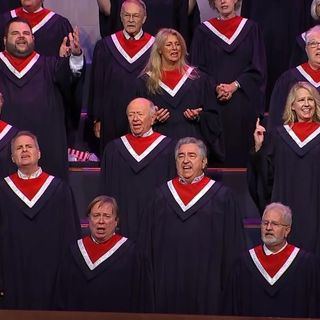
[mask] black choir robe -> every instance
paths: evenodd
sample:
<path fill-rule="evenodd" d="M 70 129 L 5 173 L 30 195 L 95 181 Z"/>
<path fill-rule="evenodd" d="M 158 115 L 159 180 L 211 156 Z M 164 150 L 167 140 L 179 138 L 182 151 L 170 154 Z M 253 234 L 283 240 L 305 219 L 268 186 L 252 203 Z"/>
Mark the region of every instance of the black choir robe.
<path fill-rule="evenodd" d="M 271 129 L 283 124 L 282 118 L 288 94 L 292 86 L 297 82 L 301 81 L 308 82 L 316 88 L 320 93 L 320 82 L 313 79 L 310 74 L 299 65 L 294 68 L 288 70 L 281 75 L 275 84 L 272 93 L 270 101 L 268 121 L 268 129 Z"/>
<path fill-rule="evenodd" d="M 1 290 L 5 293 L 0 302 L 3 309 L 51 309 L 53 300 L 53 292 L 59 263 L 69 245 L 79 237 L 80 225 L 71 189 L 57 177 L 49 176 L 42 186 L 30 201 L 9 176 L 0 182 L 0 209 L 1 225 L 0 230 L 1 246 Z"/>
<path fill-rule="evenodd" d="M 134 306 L 135 270 L 135 263 L 136 259 L 135 252 L 135 247 L 131 241 L 126 238 L 122 238 L 122 240 L 109 250 L 94 263 L 92 263 L 84 246 L 81 239 L 75 244 L 71 246 L 60 265 L 56 290 L 57 308 L 64 310 L 92 311 L 125 312 L 133 311 Z"/>
<path fill-rule="evenodd" d="M 237 80 L 241 87 L 235 92 L 230 100 L 226 102 L 217 101 L 222 110 L 221 115 L 223 128 L 226 158 L 223 165 L 237 167 L 246 166 L 248 152 L 252 144 L 252 133 L 255 127 L 255 122 L 258 114 L 264 111 L 264 103 L 266 79 L 266 68 L 265 51 L 261 33 L 257 25 L 253 22 L 243 18 L 241 22 L 231 38 L 229 39 L 221 33 L 208 21 L 203 22 L 196 30 L 191 47 L 191 61 L 210 76 L 213 81 L 214 85 L 211 90 L 215 93 L 215 87 L 221 83 L 230 83 Z"/>
<path fill-rule="evenodd" d="M 119 208 L 120 221 L 119 223 L 120 233 L 134 242 L 137 238 L 142 217 L 141 213 L 151 198 L 156 188 L 175 175 L 174 144 L 170 138 L 161 135 L 155 142 L 150 145 L 148 149 L 139 156 L 132 147 L 125 136 L 110 142 L 106 146 L 101 163 L 101 174 L 100 178 L 101 184 L 101 192 L 116 198 Z"/>
<path fill-rule="evenodd" d="M 313 25 L 310 10 L 312 0 L 271 0 L 264 2 L 253 0 L 242 0 L 241 15 L 245 17 L 253 20 L 259 24 L 261 28 L 266 47 L 268 78 L 266 94 L 267 96 L 267 106 L 268 104 L 272 90 L 276 81 L 281 74 L 290 67 L 290 58 L 295 45 L 296 37 Z"/>
<path fill-rule="evenodd" d="M 188 0 L 146 0 L 145 2 L 147 9 L 147 19 L 143 26 L 143 29 L 154 36 L 161 28 L 172 28 L 180 32 L 188 44 L 190 44 L 195 27 L 200 23 L 200 12 L 197 4 L 189 16 L 188 13 Z M 123 1 L 111 0 L 111 12 L 110 16 L 106 16 L 100 12 L 99 14 L 100 32 L 102 37 L 107 36 L 119 30 L 123 27 L 121 23 L 120 16 L 121 6 Z"/>
<path fill-rule="evenodd" d="M 74 77 L 70 69 L 68 58 L 45 57 L 37 54 L 21 72 L 17 71 L 5 57 L 2 52 L 0 54 L 0 92 L 2 92 L 5 102 L 3 107 L 1 116 L 2 120 L 22 130 L 29 130 L 37 136 L 41 151 L 40 165 L 49 173 L 62 178 L 66 179 L 68 173 L 67 150 L 65 118 L 65 110 L 60 89 L 63 86 L 65 90 L 72 86 Z"/>
<path fill-rule="evenodd" d="M 295 44 L 291 54 L 290 63 L 290 67 L 296 67 L 296 66 L 301 64 L 308 60 L 308 57 L 305 50 L 306 44 L 305 40 L 305 36 L 306 32 L 304 32 L 298 35 L 297 35 Z"/>
<path fill-rule="evenodd" d="M 68 19 L 50 10 L 48 14 L 39 22 L 32 29 L 35 39 L 35 50 L 40 54 L 46 56 L 58 56 L 60 47 L 63 40 L 73 29 Z M 75 79 L 71 87 L 61 87 L 61 92 L 63 96 L 63 100 L 65 105 L 66 127 L 68 134 L 68 145 L 73 146 L 72 134 L 77 130 L 79 124 L 82 105 L 82 94 L 84 78 L 84 73 L 82 73 L 83 76 Z M 17 9 L 9 11 L 0 16 L 0 38 L 3 39 L 5 25 L 10 19 L 19 15 L 20 7 L 16 6 Z M 4 50 L 4 46 L 3 41 L 0 41 L 0 51 Z"/>
<path fill-rule="evenodd" d="M 154 37 L 151 37 L 141 49 L 132 57 L 128 55 L 117 39 L 116 34 L 113 34 L 101 40 L 96 45 L 94 52 L 92 64 L 92 77 L 90 95 L 90 114 L 93 119 L 101 121 L 101 127 L 100 148 L 102 153 L 107 143 L 114 139 L 119 137 L 128 132 L 128 123 L 126 113 L 126 108 L 129 103 L 135 96 L 137 78 L 146 64 L 149 57 L 151 47 L 154 41 Z M 151 36 L 145 33 L 143 36 L 147 39 Z"/>
<path fill-rule="evenodd" d="M 3 0 L 1 1 L 0 2 L 0 14 L 7 12 L 9 10 L 16 8 L 20 5 L 21 5 L 20 0 Z"/>
<path fill-rule="evenodd" d="M 189 136 L 201 139 L 205 142 L 208 148 L 210 157 L 216 161 L 221 161 L 224 157 L 224 149 L 222 143 L 222 128 L 220 114 L 220 108 L 216 105 L 214 90 L 211 82 L 205 73 L 195 69 L 191 66 L 176 85 L 174 89 L 169 88 L 166 84 L 160 81 L 161 93 L 151 94 L 146 87 L 146 82 L 148 75 L 144 75 L 139 79 L 136 94 L 137 97 L 144 97 L 152 101 L 159 108 L 166 108 L 170 112 L 170 116 L 168 120 L 162 123 L 156 123 L 154 127 L 156 131 L 173 138 L 178 139 Z M 183 112 L 189 108 L 193 109 L 202 107 L 203 109 L 198 120 L 189 120 L 184 117 Z"/>
<path fill-rule="evenodd" d="M 68 35 L 68 33 L 73 31 L 72 27 L 68 19 L 52 11 L 45 17 L 45 18 L 32 28 L 33 33 L 35 38 L 35 50 L 43 55 L 50 56 L 58 56 L 60 47 L 64 37 Z M 0 16 L 0 38 L 3 39 L 4 33 L 4 28 L 7 22 L 18 15 L 15 9 L 5 13 Z M 4 51 L 4 44 L 2 40 L 0 43 L 0 51 Z"/>
<path fill-rule="evenodd" d="M 11 155 L 11 141 L 18 131 L 18 129 L 8 124 L 1 120 L 0 121 L 0 178 L 4 178 L 4 177 L 9 175 L 16 171 L 16 165 L 12 162 Z"/>
<path fill-rule="evenodd" d="M 153 202 L 145 209 L 139 240 L 141 253 L 144 257 L 144 276 L 142 283 L 147 287 L 150 282 L 154 285 L 153 296 L 149 295 L 147 303 L 151 304 L 154 312 L 161 313 L 206 314 L 218 314 L 221 295 L 229 270 L 237 256 L 244 250 L 243 229 L 240 215 L 232 192 L 220 183 L 212 180 L 186 205 L 182 202 L 170 180 L 159 188 L 153 198 Z"/>
<path fill-rule="evenodd" d="M 224 313 L 240 316 L 286 317 L 299 317 L 304 318 L 315 317 L 319 317 L 319 263 L 313 255 L 297 248 L 295 250 L 286 262 L 289 265 L 284 265 L 273 278 L 266 271 L 252 249 L 236 261 L 232 270 L 224 296 L 224 301 L 223 305 Z"/>
<path fill-rule="evenodd" d="M 266 205 L 271 202 L 280 202 L 288 206 L 292 209 L 293 217 L 293 223 L 289 237 L 289 241 L 310 252 L 320 255 L 320 218 L 319 214 L 320 202 L 319 191 L 320 185 L 319 181 L 320 171 L 319 159 L 320 155 L 320 129 L 315 130 L 303 143 L 287 125 L 278 127 L 271 131 L 267 132 L 262 148 L 257 152 L 251 154 L 251 158 L 248 166 L 248 176 L 249 190 L 255 202 L 262 213 Z"/>

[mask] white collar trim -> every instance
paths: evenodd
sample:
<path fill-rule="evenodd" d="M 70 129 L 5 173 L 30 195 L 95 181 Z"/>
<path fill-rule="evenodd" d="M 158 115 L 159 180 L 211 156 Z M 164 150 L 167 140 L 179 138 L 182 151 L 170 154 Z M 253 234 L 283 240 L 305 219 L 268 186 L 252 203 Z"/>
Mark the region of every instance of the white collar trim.
<path fill-rule="evenodd" d="M 115 46 L 121 55 L 131 64 L 138 60 L 153 44 L 155 39 L 154 37 L 151 37 L 145 46 L 144 46 L 132 57 L 131 58 L 123 48 L 117 38 L 116 34 L 112 34 L 111 37 L 112 40 Z"/>
<path fill-rule="evenodd" d="M 0 52 L 0 58 L 7 67 L 17 78 L 21 79 L 33 66 L 37 61 L 39 58 L 40 56 L 37 52 L 36 54 L 22 71 L 20 72 L 17 70 L 15 68 L 5 56 L 3 53 L 4 52 Z"/>
<path fill-rule="evenodd" d="M 34 197 L 30 200 L 26 197 L 14 183 L 9 176 L 5 178 L 4 179 L 8 185 L 17 196 L 30 208 L 32 208 L 37 202 L 44 193 L 54 178 L 54 176 L 49 175 L 45 182 L 44 183 Z"/>
<path fill-rule="evenodd" d="M 319 135 L 320 131 L 320 127 L 318 128 L 311 134 L 302 142 L 289 125 L 284 125 L 285 130 L 286 130 L 291 137 L 300 148 L 302 148 L 315 138 L 315 137 Z"/>
<path fill-rule="evenodd" d="M 55 14 L 55 12 L 51 11 L 39 22 L 39 23 L 32 28 L 32 33 L 34 34 L 36 32 L 48 22 Z M 17 17 L 15 10 L 11 10 L 11 16 L 12 18 Z M 41 10 L 37 10 L 36 12 L 42 11 L 43 9 L 42 7 Z"/>
<path fill-rule="evenodd" d="M 155 149 L 164 138 L 167 136 L 161 135 L 142 153 L 143 154 L 138 155 L 130 144 L 128 140 L 125 136 L 120 137 L 124 145 L 133 158 L 138 162 L 140 162 Z"/>
<path fill-rule="evenodd" d="M 92 262 L 85 247 L 82 239 L 79 239 L 77 242 L 79 249 L 86 263 L 90 270 L 93 270 L 110 257 L 127 241 L 127 238 L 126 237 L 122 237 L 114 246 L 103 255 L 94 263 L 92 263 Z"/>
<path fill-rule="evenodd" d="M 11 125 L 7 124 L 4 128 L 0 133 L 0 140 L 2 140 L 10 130 L 12 127 Z"/>
<path fill-rule="evenodd" d="M 276 274 L 272 277 L 269 275 L 260 262 L 253 248 L 249 250 L 250 255 L 254 263 L 259 271 L 266 280 L 271 286 L 274 285 L 287 270 L 290 266 L 294 260 L 298 253 L 300 249 L 296 247 L 295 247 L 293 251 L 286 261 Z"/>
<path fill-rule="evenodd" d="M 319 82 L 315 82 L 311 76 L 303 69 L 301 65 L 297 66 L 296 68 L 305 79 L 309 82 L 315 87 L 318 88 L 320 85 L 320 80 Z"/>
<path fill-rule="evenodd" d="M 209 181 L 201 191 L 186 205 L 183 202 L 179 196 L 175 188 L 174 187 L 172 180 L 171 180 L 167 182 L 168 187 L 174 198 L 182 210 L 184 212 L 188 210 L 189 209 L 201 199 L 208 191 L 213 185 L 216 182 L 213 180 L 209 180 Z"/>
<path fill-rule="evenodd" d="M 203 22 L 207 27 L 210 30 L 218 37 L 229 45 L 231 45 L 235 40 L 238 36 L 242 30 L 247 21 L 247 19 L 243 17 L 239 25 L 234 33 L 230 39 L 228 38 L 223 34 L 218 31 L 209 21 L 205 21 Z"/>
<path fill-rule="evenodd" d="M 165 84 L 160 80 L 159 83 L 162 88 L 166 91 L 167 91 L 173 98 L 176 94 L 187 80 L 194 69 L 193 67 L 189 67 L 185 73 L 177 84 L 174 89 L 172 89 Z"/>

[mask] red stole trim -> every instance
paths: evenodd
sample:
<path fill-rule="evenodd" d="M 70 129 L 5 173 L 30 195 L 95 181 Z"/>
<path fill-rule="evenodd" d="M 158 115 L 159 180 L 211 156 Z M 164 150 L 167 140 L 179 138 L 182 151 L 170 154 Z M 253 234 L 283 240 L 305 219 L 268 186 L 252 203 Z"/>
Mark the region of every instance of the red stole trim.
<path fill-rule="evenodd" d="M 319 70 L 315 70 L 310 67 L 309 63 L 303 63 L 305 64 L 301 64 L 301 66 L 306 73 L 316 82 L 320 82 L 320 68 Z"/>
<path fill-rule="evenodd" d="M 25 19 L 30 23 L 32 28 L 39 24 L 51 11 L 47 9 L 44 8 L 40 11 L 31 13 L 24 11 L 22 7 L 15 9 L 15 12 L 18 17 L 21 17 Z"/>
<path fill-rule="evenodd" d="M 225 20 L 214 18 L 211 19 L 207 21 L 221 33 L 229 39 L 231 38 L 236 31 L 243 18 L 240 16 L 235 16 L 235 17 Z"/>
<path fill-rule="evenodd" d="M 34 51 L 27 57 L 20 58 L 12 55 L 9 52 L 5 51 L 3 53 L 6 58 L 8 59 L 11 64 L 17 71 L 21 72 L 29 63 L 34 57 L 36 54 L 36 52 Z"/>
<path fill-rule="evenodd" d="M 32 179 L 23 179 L 19 177 L 17 173 L 11 174 L 10 178 L 18 189 L 31 201 L 38 192 L 39 190 L 43 185 L 46 181 L 49 176 L 46 172 L 42 172 L 40 176 L 36 178 Z"/>
<path fill-rule="evenodd" d="M 292 127 L 292 129 L 296 135 L 297 135 L 301 142 L 302 142 L 309 136 L 317 129 L 319 128 L 320 124 L 315 122 L 295 122 Z"/>
<path fill-rule="evenodd" d="M 94 263 L 106 253 L 119 241 L 123 238 L 121 235 L 115 234 L 113 236 L 106 241 L 102 243 L 95 243 L 91 237 L 92 236 L 87 236 L 83 239 L 83 243 L 87 253 L 92 263 Z"/>
<path fill-rule="evenodd" d="M 184 73 L 181 73 L 179 69 L 178 68 L 176 69 L 167 71 L 163 71 L 161 75 L 161 81 L 166 85 L 172 90 L 174 89 L 184 75 Z"/>
<path fill-rule="evenodd" d="M 280 252 L 276 254 L 266 255 L 264 252 L 262 244 L 254 248 L 255 253 L 261 264 L 266 271 L 269 275 L 270 277 L 274 277 L 274 276 L 286 262 L 292 253 L 295 247 L 294 245 L 288 244 L 285 249 Z"/>
<path fill-rule="evenodd" d="M 141 155 L 157 138 L 162 134 L 155 132 L 153 132 L 150 136 L 144 137 L 138 137 L 134 136 L 131 134 L 127 134 L 126 137 L 131 146 L 138 155 Z"/>
<path fill-rule="evenodd" d="M 148 42 L 151 38 L 151 34 L 144 33 L 142 37 L 140 39 L 136 40 L 127 40 L 124 35 L 122 31 L 119 31 L 115 34 L 121 46 L 124 50 L 131 58 L 135 56 Z"/>
<path fill-rule="evenodd" d="M 181 200 L 183 201 L 184 205 L 187 205 L 210 181 L 210 178 L 209 178 L 205 176 L 198 182 L 190 184 L 184 184 L 180 182 L 178 177 L 174 178 L 172 181 L 173 185 Z"/>
<path fill-rule="evenodd" d="M 0 133 L 5 129 L 8 124 L 5 122 L 1 120 L 0 121 Z"/>

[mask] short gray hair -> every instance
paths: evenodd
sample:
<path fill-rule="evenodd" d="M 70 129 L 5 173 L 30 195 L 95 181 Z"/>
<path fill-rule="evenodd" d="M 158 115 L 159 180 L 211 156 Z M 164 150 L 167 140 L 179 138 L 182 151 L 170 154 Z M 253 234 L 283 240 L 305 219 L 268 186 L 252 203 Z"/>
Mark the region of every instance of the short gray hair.
<path fill-rule="evenodd" d="M 11 153 L 13 153 L 13 147 L 17 139 L 22 136 L 27 136 L 31 138 L 34 142 L 37 149 L 40 150 L 40 149 L 37 137 L 32 132 L 28 131 L 20 131 L 12 138 L 11 143 Z"/>
<path fill-rule="evenodd" d="M 147 17 L 147 11 L 145 2 L 141 0 L 126 0 L 122 2 L 120 14 L 121 16 L 123 12 L 123 7 L 124 7 L 126 3 L 133 3 L 141 7 L 143 11 L 145 17 L 146 15 Z"/>
<path fill-rule="evenodd" d="M 177 159 L 179 150 L 182 145 L 187 144 L 195 144 L 199 147 L 200 153 L 203 159 L 207 158 L 207 148 L 203 141 L 199 139 L 192 137 L 185 137 L 178 140 L 178 141 L 175 147 L 175 159 Z"/>
<path fill-rule="evenodd" d="M 284 224 L 291 226 L 292 224 L 292 212 L 290 208 L 291 207 L 286 206 L 279 202 L 273 202 L 266 206 L 266 207 L 263 213 L 263 216 L 268 212 L 272 210 L 274 210 L 280 213 L 284 221 Z"/>
<path fill-rule="evenodd" d="M 126 114 L 128 109 L 128 108 L 130 104 L 136 100 L 139 100 L 137 99 L 147 102 L 150 109 L 150 113 L 152 117 L 156 112 L 158 109 L 151 100 L 148 99 L 143 97 L 138 97 L 136 98 L 135 98 L 129 102 L 127 107 L 126 110 Z"/>
<path fill-rule="evenodd" d="M 314 20 L 319 20 L 319 18 L 316 13 L 316 7 L 320 2 L 320 0 L 313 0 L 312 4 L 311 5 L 311 15 Z"/>
<path fill-rule="evenodd" d="M 320 25 L 317 25 L 313 27 L 306 31 L 305 35 L 306 43 L 306 45 L 309 41 L 310 35 L 313 33 L 319 33 L 320 35 Z"/>

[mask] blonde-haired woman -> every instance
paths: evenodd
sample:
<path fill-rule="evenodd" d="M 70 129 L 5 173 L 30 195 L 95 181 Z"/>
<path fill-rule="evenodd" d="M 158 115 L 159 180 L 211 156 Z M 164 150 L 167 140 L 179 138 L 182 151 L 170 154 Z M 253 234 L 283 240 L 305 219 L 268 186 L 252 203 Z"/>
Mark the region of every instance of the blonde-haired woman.
<path fill-rule="evenodd" d="M 320 196 L 320 118 L 320 96 L 316 89 L 308 82 L 298 82 L 291 89 L 288 95 L 283 116 L 284 125 L 278 127 L 267 132 L 257 119 L 254 135 L 255 146 L 248 170 L 248 174 L 250 191 L 261 211 L 268 202 L 279 201 L 291 207 L 294 215 L 294 222 L 289 240 L 296 245 L 320 255 Z"/>
<path fill-rule="evenodd" d="M 159 132 L 173 138 L 181 138 L 187 136 L 192 136 L 204 140 L 208 147 L 214 160 L 221 160 L 223 151 L 220 149 L 221 129 L 219 112 L 215 103 L 215 98 L 211 83 L 206 75 L 187 63 L 186 58 L 187 53 L 186 44 L 180 33 L 173 29 L 161 29 L 156 35 L 154 44 L 152 48 L 149 60 L 141 76 L 137 91 L 137 96 L 148 98 L 158 107 L 155 129 Z"/>

